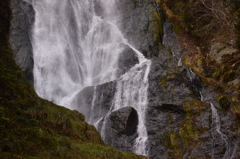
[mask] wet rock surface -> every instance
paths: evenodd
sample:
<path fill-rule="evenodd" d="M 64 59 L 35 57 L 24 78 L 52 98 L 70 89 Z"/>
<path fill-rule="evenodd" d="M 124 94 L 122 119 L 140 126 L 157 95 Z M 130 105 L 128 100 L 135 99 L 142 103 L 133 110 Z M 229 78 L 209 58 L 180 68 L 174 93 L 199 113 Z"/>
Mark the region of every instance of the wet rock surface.
<path fill-rule="evenodd" d="M 117 5 L 118 11 L 121 15 L 121 17 L 122 25 L 120 29 L 123 33 L 126 39 L 137 49 L 147 57 L 153 57 L 157 55 L 159 50 L 159 37 L 160 35 L 152 31 L 156 29 L 154 25 L 154 24 L 150 22 L 156 20 L 156 18 L 153 13 L 155 9 L 150 3 L 143 0 L 122 0 L 120 1 L 116 1 Z"/>
<path fill-rule="evenodd" d="M 28 3 L 22 0 L 11 0 L 11 4 L 12 14 L 10 40 L 11 47 L 13 51 L 15 54 L 15 58 L 16 62 L 23 70 L 27 78 L 33 86 L 33 62 L 34 64 L 33 57 L 31 39 L 31 30 L 33 26 L 34 18 L 35 15 L 33 7 Z"/>
<path fill-rule="evenodd" d="M 125 73 L 130 69 L 136 64 L 139 63 L 138 57 L 137 56 L 134 50 L 132 49 L 128 46 L 127 45 L 120 55 L 118 63 L 118 66 L 121 71 L 120 75 L 121 74 L 124 74 Z"/>
<path fill-rule="evenodd" d="M 111 133 L 110 135 L 106 136 L 105 140 L 107 144 L 111 144 L 114 147 L 118 149 L 120 149 L 124 151 L 133 151 L 134 145 L 134 140 L 135 140 L 137 136 L 136 129 L 137 131 L 138 120 L 138 116 L 137 112 L 134 108 L 130 107 L 125 107 L 115 111 L 114 111 L 110 114 L 109 119 L 107 123 L 108 126 L 110 127 Z"/>
<path fill-rule="evenodd" d="M 73 101 L 73 102 L 77 102 L 78 107 L 76 108 L 75 109 L 84 114 L 86 118 L 86 121 L 92 123 L 89 121 L 93 121 L 95 122 L 101 118 L 99 117 L 106 116 L 108 112 L 111 108 L 113 99 L 114 98 L 113 94 L 115 93 L 116 89 L 116 82 L 110 82 L 101 85 L 95 86 L 90 86 L 85 88 L 78 93 Z"/>

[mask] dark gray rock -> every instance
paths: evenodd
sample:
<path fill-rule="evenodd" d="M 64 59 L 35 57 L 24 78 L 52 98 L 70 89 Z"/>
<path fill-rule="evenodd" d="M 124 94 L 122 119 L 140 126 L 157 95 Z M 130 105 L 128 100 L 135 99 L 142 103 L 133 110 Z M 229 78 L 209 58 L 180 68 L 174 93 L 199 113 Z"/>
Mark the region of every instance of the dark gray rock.
<path fill-rule="evenodd" d="M 28 3 L 22 0 L 11 0 L 11 4 L 12 14 L 10 40 L 11 47 L 13 51 L 15 54 L 15 58 L 16 62 L 23 70 L 27 78 L 33 86 L 33 65 L 34 61 L 33 60 L 33 56 L 31 40 L 31 31 L 34 21 L 34 17 L 35 15 L 33 7 Z"/>
<path fill-rule="evenodd" d="M 134 108 L 130 107 L 125 107 L 111 113 L 109 117 L 111 121 L 111 127 L 116 130 L 117 133 L 120 134 L 127 134 L 125 135 L 130 136 L 136 133 L 138 122 L 138 116 L 137 112 Z"/>
<path fill-rule="evenodd" d="M 105 118 L 108 118 L 106 125 L 109 127 L 106 130 L 107 136 L 105 136 L 104 140 L 106 144 L 110 144 L 114 147 L 123 151 L 133 151 L 134 145 L 134 140 L 135 140 L 137 136 L 136 129 L 137 131 L 138 120 L 138 116 L 137 112 L 134 108 L 130 107 L 125 107 L 113 112 L 108 116 Z"/>
<path fill-rule="evenodd" d="M 178 39 L 176 34 L 173 29 L 173 27 L 169 20 L 164 16 L 163 21 L 163 42 L 162 42 L 165 47 L 172 53 L 172 55 L 179 59 L 179 57 L 180 59 L 182 54 L 182 50 L 181 48 L 178 44 Z"/>
<path fill-rule="evenodd" d="M 132 49 L 128 46 L 127 45 L 120 55 L 118 63 L 118 66 L 121 71 L 121 74 L 124 74 L 126 72 L 136 64 L 139 63 L 138 57 L 137 56 L 134 50 Z"/>
<path fill-rule="evenodd" d="M 116 1 L 117 5 L 118 11 L 121 15 L 121 24 L 122 24 L 120 29 L 123 33 L 125 38 L 137 49 L 141 52 L 147 57 L 156 57 L 158 53 L 159 49 L 159 38 L 161 38 L 161 34 L 160 36 L 159 31 L 162 28 L 157 28 L 154 22 L 158 18 L 154 16 L 155 9 L 150 3 L 150 2 L 143 0 L 118 0 L 120 1 Z"/>
<path fill-rule="evenodd" d="M 98 131 L 106 135 L 102 136 L 106 144 L 112 145 L 114 147 L 123 151 L 133 151 L 134 143 L 137 136 L 138 114 L 134 108 L 130 107 L 125 107 L 120 109 L 116 111 L 112 111 L 112 103 L 114 99 L 114 95 L 116 90 L 116 82 L 109 82 L 101 85 L 86 87 L 76 95 L 74 100 L 72 101 L 79 106 L 76 109 L 85 115 L 86 119 L 89 123 L 96 124 Z"/>
<path fill-rule="evenodd" d="M 77 110 L 82 113 L 85 117 L 85 118 L 87 122 L 90 115 L 91 109 L 93 98 L 94 91 L 94 87 L 90 87 L 92 86 L 88 87 L 87 87 L 82 90 L 76 95 L 74 99 L 73 98 L 74 105 L 75 105 L 79 106 L 74 109 Z"/>
<path fill-rule="evenodd" d="M 106 116 L 110 109 L 111 109 L 112 103 L 116 89 L 116 82 L 109 82 L 104 84 L 96 86 L 91 86 L 87 87 L 82 90 L 74 97 L 73 102 L 77 102 L 74 104 L 78 106 L 77 108 L 74 108 L 85 115 L 86 122 L 87 121 L 91 123 L 94 123 L 102 117 Z"/>

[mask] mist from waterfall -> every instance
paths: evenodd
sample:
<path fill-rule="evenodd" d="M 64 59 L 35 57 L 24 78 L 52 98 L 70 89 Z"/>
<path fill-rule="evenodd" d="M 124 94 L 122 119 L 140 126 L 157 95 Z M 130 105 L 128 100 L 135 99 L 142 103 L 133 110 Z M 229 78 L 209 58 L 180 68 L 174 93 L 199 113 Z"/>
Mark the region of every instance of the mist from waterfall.
<path fill-rule="evenodd" d="M 33 3 L 36 14 L 33 35 L 34 69 L 34 80 L 36 92 L 42 97 L 69 108 L 74 109 L 71 105 L 71 100 L 78 91 L 87 86 L 91 86 L 100 84 L 117 79 L 118 65 L 118 57 L 123 49 L 121 36 L 117 36 L 110 23 L 107 21 L 111 19 L 109 16 L 110 9 L 108 9 L 103 13 L 104 17 L 102 17 L 95 15 L 93 1 L 70 1 L 64 0 L 60 2 L 56 0 L 47 0 L 43 1 L 37 1 Z M 112 6 L 113 1 L 103 1 L 109 5 Z"/>
<path fill-rule="evenodd" d="M 148 78 L 151 62 L 148 60 L 125 39 L 120 30 L 121 21 L 121 17 L 116 11 L 115 1 L 111 0 L 43 0 L 39 1 L 35 0 L 29 0 L 35 11 L 35 21 L 32 34 L 32 38 L 34 65 L 34 86 L 36 91 L 39 96 L 55 103 L 71 109 L 75 109 L 79 106 L 74 105 L 73 99 L 80 91 L 89 86 L 94 86 L 94 91 L 92 104 L 90 109 L 94 109 L 94 102 L 96 94 L 96 86 L 105 83 L 116 80 L 117 86 L 112 107 L 108 114 L 123 107 L 129 106 L 133 106 L 138 113 L 139 121 L 137 132 L 138 134 L 133 151 L 138 154 L 147 155 L 146 146 L 148 136 L 146 131 L 145 120 L 146 109 L 148 102 Z M 131 48 L 135 53 L 140 62 L 124 74 L 122 74 L 118 64 L 120 55 L 126 47 Z M 96 126 L 98 121 L 92 121 L 91 116 L 89 121 Z M 101 134 L 103 136 L 108 134 Z"/>

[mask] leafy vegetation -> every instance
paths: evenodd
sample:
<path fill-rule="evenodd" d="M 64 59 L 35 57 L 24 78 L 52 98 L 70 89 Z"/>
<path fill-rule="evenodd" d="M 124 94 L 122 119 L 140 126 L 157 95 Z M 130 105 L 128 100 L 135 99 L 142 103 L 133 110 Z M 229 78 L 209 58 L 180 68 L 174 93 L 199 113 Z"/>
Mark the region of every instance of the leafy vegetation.
<path fill-rule="evenodd" d="M 15 64 L 12 51 L 9 49 L 8 44 L 9 24 L 11 17 L 11 11 L 9 7 L 9 1 L 0 1 L 0 32 L 1 36 L 0 43 L 0 140 L 0 158 L 12 159 L 29 158 L 65 158 L 81 158 L 88 159 L 92 158 L 96 159 L 109 158 L 119 159 L 128 158 L 146 158 L 129 152 L 122 152 L 104 144 L 99 134 L 94 127 L 86 123 L 82 114 L 76 111 L 72 111 L 60 106 L 58 106 L 48 101 L 39 98 L 25 77 L 20 67 Z"/>

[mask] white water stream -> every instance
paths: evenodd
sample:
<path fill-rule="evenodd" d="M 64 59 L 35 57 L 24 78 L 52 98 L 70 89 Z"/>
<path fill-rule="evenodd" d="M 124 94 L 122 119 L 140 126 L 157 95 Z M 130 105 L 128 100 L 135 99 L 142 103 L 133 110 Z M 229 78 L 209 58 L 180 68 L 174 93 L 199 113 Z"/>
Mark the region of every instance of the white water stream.
<path fill-rule="evenodd" d="M 115 95 L 113 111 L 116 110 L 120 109 L 121 107 L 132 106 L 138 113 L 138 118 L 139 122 L 137 130 L 138 134 L 134 148 L 134 152 L 138 154 L 141 154 L 147 156 L 148 154 L 147 155 L 146 145 L 148 137 L 146 128 L 145 123 L 145 118 L 146 110 L 148 102 L 148 76 L 150 69 L 151 61 L 147 60 L 136 65 L 128 72 L 121 77 L 117 82 L 117 91 Z"/>
<path fill-rule="evenodd" d="M 93 1 L 71 0 L 72 1 L 64 0 L 60 2 L 57 0 L 45 0 L 41 1 L 34 1 L 33 5 L 36 13 L 33 34 L 34 72 L 34 84 L 36 92 L 43 98 L 53 101 L 58 104 L 63 105 L 69 108 L 75 108 L 71 104 L 71 100 L 77 92 L 87 86 L 91 86 L 100 84 L 117 79 L 118 69 L 118 57 L 124 48 L 122 36 L 116 33 L 116 29 L 112 27 L 111 16 L 108 16 L 111 11 L 110 6 L 105 12 L 106 16 L 102 18 L 96 15 L 94 11 Z M 112 1 L 103 1 L 102 5 L 108 5 L 113 7 Z"/>
<path fill-rule="evenodd" d="M 221 121 L 219 116 L 218 111 L 214 105 L 214 104 L 208 101 L 205 101 L 204 97 L 201 91 L 200 91 L 193 85 L 194 88 L 199 91 L 201 101 L 206 103 L 210 104 L 211 109 L 212 113 L 211 119 L 212 117 L 211 129 L 211 133 L 213 137 L 213 143 L 220 139 L 218 138 L 219 136 L 221 140 L 224 141 L 225 146 L 226 150 L 224 156 L 223 155 L 222 159 L 228 159 L 232 151 L 232 157 L 233 156 L 235 155 L 234 152 L 237 147 L 235 143 L 235 148 L 232 150 L 231 151 L 231 147 L 229 145 L 227 136 L 223 133 L 222 134 L 221 127 Z M 188 69 L 188 75 L 190 79 L 191 82 L 193 82 L 193 80 L 196 76 L 196 74 L 190 69 Z M 212 158 L 215 159 L 214 151 L 212 151 Z M 213 146 L 214 148 L 214 145 Z"/>
<path fill-rule="evenodd" d="M 83 89 L 88 86 L 95 86 L 111 81 L 117 80 L 117 86 L 112 108 L 108 114 L 123 107 L 132 106 L 138 112 L 139 122 L 137 130 L 138 136 L 135 142 L 134 152 L 143 155 L 147 155 L 146 146 L 148 136 L 145 124 L 145 119 L 146 109 L 148 102 L 148 78 L 151 62 L 147 59 L 126 40 L 119 29 L 121 24 L 120 19 L 120 15 L 116 11 L 115 0 L 101 0 L 97 1 L 89 0 L 27 0 L 34 7 L 35 13 L 35 21 L 32 34 L 32 38 L 34 65 L 34 86 L 36 91 L 39 96 L 74 110 L 77 106 L 72 101 L 77 94 Z M 139 60 L 139 64 L 136 65 L 123 75 L 119 74 L 118 62 L 119 56 L 127 46 L 134 50 Z M 94 91 L 91 110 L 93 110 L 97 92 L 95 87 Z M 99 121 L 92 121 L 91 116 L 89 122 L 97 126 Z M 101 136 L 107 135 L 103 130 Z M 103 8 L 98 10 L 95 8 Z"/>
<path fill-rule="evenodd" d="M 222 159 L 228 159 L 228 158 L 230 155 L 231 151 L 231 147 L 229 145 L 227 136 L 223 133 L 222 134 L 221 127 L 221 123 L 220 118 L 218 112 L 213 103 L 209 103 L 211 107 L 212 115 L 212 116 L 211 133 L 213 137 L 213 143 L 218 140 L 220 139 L 218 137 L 220 136 L 220 138 L 223 142 L 224 141 L 226 149 L 225 153 Z M 201 101 L 203 102 L 207 102 L 203 100 L 205 99 L 204 98 L 201 92 L 199 92 L 201 97 Z M 214 155 L 214 151 L 212 151 L 212 156 L 210 156 L 214 159 L 215 159 Z M 234 150 L 232 150 L 233 152 L 234 154 Z M 214 148 L 214 145 L 213 146 Z"/>
<path fill-rule="evenodd" d="M 228 158 L 230 155 L 231 151 L 227 140 L 228 140 L 227 136 L 221 132 L 221 125 L 220 121 L 221 122 L 216 108 L 215 107 L 212 103 L 210 103 L 212 112 L 212 133 L 213 137 L 216 141 L 217 137 L 217 135 L 220 135 L 220 138 L 224 141 L 226 149 L 225 153 L 222 159 L 228 159 Z M 212 158 L 215 158 L 214 155 L 215 154 L 212 154 Z"/>

